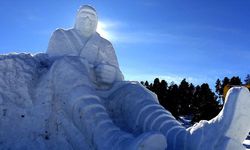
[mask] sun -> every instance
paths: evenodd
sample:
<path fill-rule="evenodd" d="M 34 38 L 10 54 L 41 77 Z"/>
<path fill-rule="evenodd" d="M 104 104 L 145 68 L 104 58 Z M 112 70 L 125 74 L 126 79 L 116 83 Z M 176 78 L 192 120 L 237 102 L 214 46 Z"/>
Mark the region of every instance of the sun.
<path fill-rule="evenodd" d="M 110 40 L 111 40 L 111 35 L 107 30 L 108 25 L 101 21 L 99 21 L 97 27 L 97 31 L 102 37 L 107 39 Z"/>

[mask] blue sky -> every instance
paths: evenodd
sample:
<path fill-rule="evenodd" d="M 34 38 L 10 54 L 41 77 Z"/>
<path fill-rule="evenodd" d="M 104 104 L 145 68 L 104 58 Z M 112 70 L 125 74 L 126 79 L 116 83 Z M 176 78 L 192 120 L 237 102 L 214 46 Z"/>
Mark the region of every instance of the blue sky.
<path fill-rule="evenodd" d="M 94 1 L 86 0 L 45 0 L 41 1 L 27 0 L 6 0 L 0 2 L 0 34 L 0 50 L 1 54 L 13 52 L 27 52 L 32 53 L 45 52 L 51 33 L 57 28 L 69 28 L 73 26 L 76 12 L 80 5 L 85 4 L 89 4 L 95 7 L 98 13 L 100 22 L 98 30 L 102 35 L 110 40 L 113 44 L 122 70 L 127 80 L 147 80 L 152 81 L 156 76 L 169 82 L 174 81 L 177 83 L 184 78 L 191 82 L 198 84 L 207 82 L 213 87 L 217 78 L 239 76 L 244 80 L 245 76 L 250 73 L 249 61 L 250 57 L 250 0 L 223 0 L 219 1 L 213 0 L 206 1 L 196 0 L 185 1 L 181 0 L 115 0 L 102 1 L 98 0 Z"/>

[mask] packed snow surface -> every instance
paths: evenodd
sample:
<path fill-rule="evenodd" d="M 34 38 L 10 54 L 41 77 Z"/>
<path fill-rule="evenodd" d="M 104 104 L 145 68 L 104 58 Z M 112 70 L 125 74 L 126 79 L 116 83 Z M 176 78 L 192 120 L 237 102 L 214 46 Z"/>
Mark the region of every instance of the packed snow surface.
<path fill-rule="evenodd" d="M 53 89 L 49 79 L 49 71 L 55 60 L 51 58 L 46 54 L 39 54 L 35 55 L 25 54 L 10 54 L 8 55 L 0 55 L 0 85 L 1 92 L 0 99 L 0 145 L 1 149 L 80 149 L 93 149 L 93 147 L 85 142 L 86 138 L 79 129 L 67 115 L 57 100 L 64 99 L 61 97 L 57 97 L 52 93 Z M 250 146 L 248 139 L 244 141 L 244 145 L 248 147 Z M 113 115 L 113 118 L 119 120 L 119 117 Z M 177 146 L 181 141 L 176 141 Z M 117 121 L 118 125 L 119 121 Z"/>

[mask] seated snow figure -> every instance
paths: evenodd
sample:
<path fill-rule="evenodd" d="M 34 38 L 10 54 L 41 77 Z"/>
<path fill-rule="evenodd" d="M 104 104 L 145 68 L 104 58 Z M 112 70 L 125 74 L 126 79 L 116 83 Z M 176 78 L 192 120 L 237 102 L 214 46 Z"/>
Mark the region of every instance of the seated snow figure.
<path fill-rule="evenodd" d="M 245 149 L 241 144 L 247 135 L 250 128 L 250 114 L 247 109 L 250 107 L 250 93 L 246 88 L 242 87 L 234 88 L 229 91 L 226 100 L 225 106 L 218 116 L 209 121 L 202 121 L 188 129 L 183 128 L 172 115 L 160 105 L 155 94 L 154 94 L 136 82 L 123 81 L 123 76 L 120 70 L 114 50 L 110 42 L 101 37 L 96 31 L 97 23 L 97 15 L 95 9 L 87 5 L 83 5 L 78 11 L 74 28 L 66 30 L 62 29 L 57 29 L 53 34 L 50 40 L 47 52 L 55 61 L 50 69 L 49 73 L 56 99 L 59 94 L 62 99 L 57 99 L 63 111 L 85 137 L 86 141 L 89 147 L 85 149 L 96 149 L 104 150 L 108 149 L 121 150 L 165 150 L 163 149 L 176 150 L 236 150 Z"/>
<path fill-rule="evenodd" d="M 65 30 L 61 29 L 57 29 L 53 34 L 50 40 L 47 52 L 50 56 L 75 56 L 83 58 L 87 60 L 89 65 L 88 66 L 96 72 L 100 72 L 94 75 L 97 75 L 96 79 L 91 80 L 94 82 L 96 81 L 102 86 L 106 85 L 111 85 L 114 81 L 118 81 L 123 80 L 123 76 L 119 68 L 118 62 L 112 45 L 110 42 L 103 38 L 95 31 L 97 26 L 97 16 L 95 10 L 88 6 L 85 6 L 80 9 L 76 18 L 75 26 L 73 29 Z"/>

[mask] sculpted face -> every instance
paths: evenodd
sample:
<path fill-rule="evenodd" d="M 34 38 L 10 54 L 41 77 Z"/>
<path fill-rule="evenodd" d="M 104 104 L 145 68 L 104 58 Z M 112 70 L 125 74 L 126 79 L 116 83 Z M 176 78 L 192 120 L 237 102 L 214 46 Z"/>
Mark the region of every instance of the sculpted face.
<path fill-rule="evenodd" d="M 79 31 L 80 31 L 81 35 L 88 37 L 92 35 L 92 34 L 96 32 L 96 31 L 98 20 L 96 12 L 92 7 L 85 5 L 86 6 L 82 6 L 79 10 L 76 17 L 75 28 L 76 29 Z"/>

